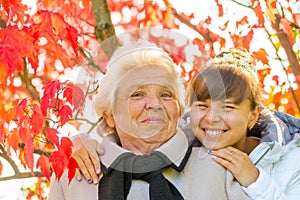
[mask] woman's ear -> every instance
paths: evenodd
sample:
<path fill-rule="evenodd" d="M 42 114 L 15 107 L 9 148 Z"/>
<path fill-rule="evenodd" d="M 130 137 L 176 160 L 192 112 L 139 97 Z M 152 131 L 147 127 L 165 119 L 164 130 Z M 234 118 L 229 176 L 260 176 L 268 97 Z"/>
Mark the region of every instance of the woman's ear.
<path fill-rule="evenodd" d="M 111 128 L 115 128 L 115 122 L 113 116 L 105 113 L 103 115 L 104 119 L 105 118 L 107 125 Z"/>
<path fill-rule="evenodd" d="M 257 122 L 259 117 L 260 111 L 260 107 L 259 105 L 255 107 L 255 108 L 251 113 L 251 114 L 248 124 L 248 129 L 251 130 Z"/>

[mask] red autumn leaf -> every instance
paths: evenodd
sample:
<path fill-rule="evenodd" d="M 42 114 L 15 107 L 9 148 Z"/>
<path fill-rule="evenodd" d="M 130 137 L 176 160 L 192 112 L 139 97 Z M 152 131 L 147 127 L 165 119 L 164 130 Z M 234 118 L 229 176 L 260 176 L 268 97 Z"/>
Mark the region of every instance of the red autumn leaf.
<path fill-rule="evenodd" d="M 25 144 L 27 143 L 28 140 L 29 142 L 32 137 L 30 131 L 30 120 L 28 116 L 25 115 L 21 117 L 19 124 L 19 129 L 20 141 Z"/>
<path fill-rule="evenodd" d="M 276 6 L 277 0 L 272 0 L 270 4 L 272 8 L 276 9 Z"/>
<path fill-rule="evenodd" d="M 3 166 L 1 160 L 0 161 L 0 177 L 2 174 Z"/>
<path fill-rule="evenodd" d="M 3 0 L 3 2 L 2 4 L 5 10 L 10 17 L 12 21 L 19 21 L 23 23 L 24 23 L 25 15 L 26 17 L 25 11 L 28 10 L 27 6 L 21 3 L 21 0 Z"/>
<path fill-rule="evenodd" d="M 67 101 L 71 104 L 73 104 L 73 87 L 67 87 L 64 89 L 63 96 L 64 97 L 65 97 Z"/>
<path fill-rule="evenodd" d="M 41 99 L 41 103 L 40 101 L 41 107 L 41 111 L 44 116 L 48 115 L 47 114 L 47 109 L 48 109 L 50 105 L 49 94 L 46 94 L 44 91 L 44 94 L 42 98 Z"/>
<path fill-rule="evenodd" d="M 51 13 L 51 21 L 54 29 L 56 33 L 59 37 L 62 40 L 66 38 L 71 44 L 72 47 L 77 57 L 78 57 L 78 40 L 79 34 L 77 30 L 72 26 L 71 26 L 66 22 L 61 14 L 57 13 Z"/>
<path fill-rule="evenodd" d="M 254 8 L 254 13 L 255 11 L 257 18 L 258 16 L 258 25 L 261 26 L 264 24 L 264 17 L 261 6 L 259 1 L 253 1 L 257 3 L 257 4 Z"/>
<path fill-rule="evenodd" d="M 2 80 L 7 77 L 4 75 L 11 75 L 13 72 L 14 74 L 15 69 L 17 69 L 20 71 L 22 71 L 23 67 L 23 61 L 14 48 L 3 47 L 1 48 L 0 49 L 0 65 L 4 72 L 4 74 L 1 74 L 1 80 Z M 1 81 L 4 82 L 6 81 Z"/>
<path fill-rule="evenodd" d="M 74 86 L 73 91 L 73 100 L 74 110 L 78 109 L 82 103 L 84 99 L 84 93 L 82 89 L 80 87 Z"/>
<path fill-rule="evenodd" d="M 271 68 L 263 68 L 265 69 L 261 69 L 257 71 L 259 75 L 262 86 L 264 81 L 264 80 L 266 76 L 270 74 Z"/>
<path fill-rule="evenodd" d="M 32 136 L 30 132 L 30 121 L 29 117 L 25 115 L 21 117 L 20 122 L 19 132 L 20 140 L 25 146 L 24 149 L 24 158 L 25 162 L 31 171 L 33 171 L 33 165 L 34 161 L 33 156 L 34 149 L 33 140 Z"/>
<path fill-rule="evenodd" d="M 22 99 L 24 100 L 20 100 L 22 101 L 17 105 L 16 110 L 16 114 L 14 115 L 18 118 L 21 117 L 24 112 L 25 109 L 27 105 L 27 99 Z"/>
<path fill-rule="evenodd" d="M 218 7 L 218 14 L 219 12 L 218 16 L 221 17 L 222 17 L 224 13 L 223 12 L 223 5 L 219 3 L 219 0 L 215 0 L 216 3 Z"/>
<path fill-rule="evenodd" d="M 45 83 L 47 84 L 43 87 L 44 91 L 44 94 L 48 94 L 49 96 L 49 98 L 53 98 L 58 90 L 60 90 L 60 82 L 57 80 L 53 81 L 52 81 Z"/>
<path fill-rule="evenodd" d="M 6 47 L 14 49 L 21 60 L 21 58 L 26 56 L 31 57 L 32 52 L 35 48 L 34 43 L 33 44 L 34 39 L 30 34 L 28 29 L 25 28 L 21 29 L 17 26 L 13 26 L 9 25 L 4 29 L 2 29 L 0 34 L 3 39 L 2 42 L 4 47 Z"/>
<path fill-rule="evenodd" d="M 60 143 L 62 143 L 58 146 L 58 150 L 54 152 L 50 155 L 50 162 L 52 163 L 53 169 L 56 175 L 58 180 L 59 180 L 64 170 L 66 169 L 70 159 L 72 152 L 72 148 L 73 144 L 71 140 L 69 138 L 65 137 L 62 137 Z M 73 162 L 72 165 L 73 167 Z"/>
<path fill-rule="evenodd" d="M 65 151 L 59 150 L 52 153 L 51 154 L 49 158 L 49 160 L 52 164 L 53 170 L 56 175 L 57 180 L 59 181 L 62 175 L 68 164 L 68 160 L 69 160 L 66 156 L 64 152 Z"/>
<path fill-rule="evenodd" d="M 252 42 L 253 34 L 254 34 L 253 29 L 250 31 L 249 32 L 244 38 L 243 36 L 243 47 L 247 49 L 249 51 L 251 40 Z"/>
<path fill-rule="evenodd" d="M 32 172 L 34 168 L 34 161 L 33 154 L 34 150 L 33 139 L 34 138 L 30 137 L 25 144 L 24 151 L 24 158 L 27 165 Z"/>
<path fill-rule="evenodd" d="M 221 48 L 225 47 L 226 41 L 226 39 L 224 38 L 220 38 L 220 43 L 219 41 L 220 45 Z"/>
<path fill-rule="evenodd" d="M 18 129 L 14 128 L 16 129 L 14 129 L 11 131 L 10 132 L 10 133 L 7 138 L 7 142 L 9 146 L 10 147 L 14 150 L 17 151 L 19 147 L 20 138 Z"/>
<path fill-rule="evenodd" d="M 18 157 L 22 165 L 25 169 L 27 168 L 26 164 L 24 160 L 24 149 L 20 148 L 19 151 L 20 151 Z"/>
<path fill-rule="evenodd" d="M 56 116 L 57 114 L 61 108 L 62 108 L 64 104 L 62 100 L 57 98 L 53 98 L 55 99 L 52 99 L 50 103 L 50 108 L 55 112 Z"/>
<path fill-rule="evenodd" d="M 8 74 L 9 75 L 15 71 L 15 69 L 22 72 L 24 64 L 23 57 L 27 57 L 31 58 L 35 48 L 33 43 L 34 39 L 28 32 L 27 29 L 21 29 L 21 30 L 16 26 L 8 26 L 4 29 L 0 29 L 0 64 L 1 66 L 5 66 L 7 68 L 5 68 Z"/>
<path fill-rule="evenodd" d="M 57 115 L 58 116 L 60 117 L 61 125 L 63 126 L 70 118 L 71 116 L 72 118 L 72 112 L 71 108 L 67 105 L 63 105 L 65 106 L 62 106 Z"/>
<path fill-rule="evenodd" d="M 209 15 L 205 21 L 207 24 L 211 24 L 211 20 L 212 20 L 210 16 Z"/>
<path fill-rule="evenodd" d="M 238 23 L 242 25 L 247 24 L 249 24 L 248 19 L 247 15 L 246 17 L 245 15 Z"/>
<path fill-rule="evenodd" d="M 59 39 L 63 40 L 66 36 L 67 35 L 65 21 L 62 15 L 56 12 L 55 13 L 51 13 L 51 19 L 52 25 L 56 35 L 60 38 Z"/>
<path fill-rule="evenodd" d="M 47 128 L 46 133 L 46 137 L 53 143 L 58 147 L 59 145 L 59 137 L 57 136 L 58 132 L 56 129 L 52 128 Z"/>
<path fill-rule="evenodd" d="M 44 48 L 48 49 L 52 49 L 52 51 L 47 51 L 47 59 L 45 62 L 46 69 L 47 68 L 52 68 L 55 63 L 55 60 L 60 60 L 62 64 L 65 68 L 70 67 L 72 67 L 70 58 L 68 49 L 61 45 L 63 44 L 55 43 L 48 43 L 44 45 Z"/>
<path fill-rule="evenodd" d="M 34 191 L 29 190 L 26 196 L 26 199 L 32 199 L 32 197 L 36 195 Z"/>
<path fill-rule="evenodd" d="M 279 82 L 279 77 L 280 76 L 276 75 L 272 77 L 272 81 L 273 79 L 276 83 L 277 86 Z"/>
<path fill-rule="evenodd" d="M 72 157 L 71 157 L 68 164 L 68 178 L 69 180 L 68 184 L 70 184 L 71 180 L 74 178 L 75 174 L 77 168 L 79 168 L 78 164 L 74 158 Z"/>
<path fill-rule="evenodd" d="M 67 37 L 66 35 L 67 39 L 71 42 L 71 45 L 77 57 L 78 57 L 78 39 L 79 35 L 77 30 L 73 27 L 67 24 L 66 23 Z"/>
<path fill-rule="evenodd" d="M 30 123 L 31 123 L 32 130 L 34 134 L 37 134 L 41 132 L 45 124 L 45 118 L 43 114 L 42 114 L 40 109 L 38 105 L 36 104 L 34 104 L 33 110 L 34 112 L 31 117 Z"/>
<path fill-rule="evenodd" d="M 51 172 L 49 168 L 50 164 L 49 159 L 47 156 L 43 155 L 41 155 L 37 162 L 36 166 L 37 168 L 40 167 L 40 169 L 43 174 L 48 179 L 46 180 L 50 181 L 50 174 Z"/>
<path fill-rule="evenodd" d="M 9 14 L 10 8 L 9 9 L 10 4 L 10 0 L 2 0 L 1 2 L 2 6 L 7 14 Z"/>
<path fill-rule="evenodd" d="M 53 27 L 51 19 L 51 11 L 44 10 L 40 10 L 34 15 L 32 17 L 34 23 L 33 24 L 31 27 L 32 35 L 34 36 L 35 40 L 37 40 L 41 37 L 45 37 L 49 42 L 53 42 L 55 41 L 55 37 L 53 29 Z"/>
<path fill-rule="evenodd" d="M 68 157 L 66 158 L 70 158 L 70 157 L 72 153 L 72 148 L 73 144 L 71 140 L 67 137 L 62 137 L 61 139 L 61 143 L 59 148 L 64 151 L 66 156 Z"/>
<path fill-rule="evenodd" d="M 2 125 L 0 120 L 0 143 L 4 143 L 5 139 L 4 127 L 3 123 Z"/>
<path fill-rule="evenodd" d="M 253 52 L 254 57 L 261 61 L 263 64 L 268 64 L 268 61 L 267 54 L 266 50 L 261 48 L 262 49 L 258 49 L 260 50 L 256 52 Z"/>

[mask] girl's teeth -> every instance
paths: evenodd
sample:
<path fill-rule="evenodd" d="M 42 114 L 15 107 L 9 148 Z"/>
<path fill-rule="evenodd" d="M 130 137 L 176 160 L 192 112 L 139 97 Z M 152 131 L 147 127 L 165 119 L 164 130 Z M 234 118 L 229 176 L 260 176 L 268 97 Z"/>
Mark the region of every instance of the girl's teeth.
<path fill-rule="evenodd" d="M 215 135 L 219 135 L 223 132 L 221 131 L 209 131 L 211 130 L 205 132 L 209 135 L 217 136 Z"/>

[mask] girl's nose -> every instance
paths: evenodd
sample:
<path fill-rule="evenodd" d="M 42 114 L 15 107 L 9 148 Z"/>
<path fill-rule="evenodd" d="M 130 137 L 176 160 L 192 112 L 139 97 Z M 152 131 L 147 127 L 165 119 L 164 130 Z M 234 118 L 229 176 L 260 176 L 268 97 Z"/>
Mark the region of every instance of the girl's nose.
<path fill-rule="evenodd" d="M 220 109 L 210 108 L 207 112 L 205 116 L 205 120 L 209 123 L 211 123 L 215 122 L 220 121 L 222 115 L 224 114 L 223 111 L 219 110 Z"/>

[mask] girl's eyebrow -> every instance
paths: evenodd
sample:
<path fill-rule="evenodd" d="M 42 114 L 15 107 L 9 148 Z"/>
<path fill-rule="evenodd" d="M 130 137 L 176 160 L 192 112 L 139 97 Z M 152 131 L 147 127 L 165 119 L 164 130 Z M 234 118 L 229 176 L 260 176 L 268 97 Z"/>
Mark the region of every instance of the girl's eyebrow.
<path fill-rule="evenodd" d="M 236 104 L 234 99 L 225 99 L 224 101 L 225 103 Z"/>

